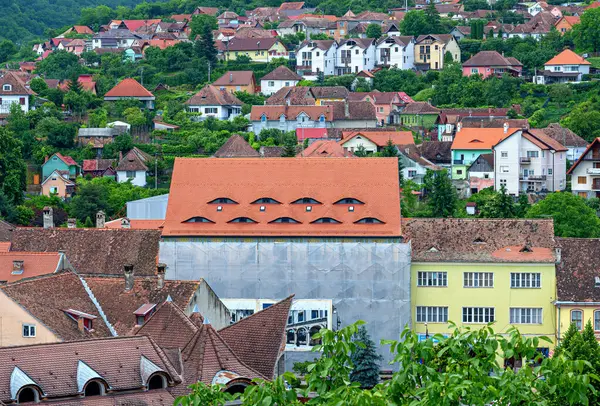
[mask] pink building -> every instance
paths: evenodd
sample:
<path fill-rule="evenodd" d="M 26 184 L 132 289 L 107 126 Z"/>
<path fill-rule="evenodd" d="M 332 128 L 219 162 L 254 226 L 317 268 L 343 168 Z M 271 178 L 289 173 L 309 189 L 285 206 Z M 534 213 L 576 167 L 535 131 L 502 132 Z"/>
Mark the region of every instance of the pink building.
<path fill-rule="evenodd" d="M 480 75 L 485 79 L 490 76 L 500 76 L 507 74 L 514 76 L 521 76 L 523 66 L 520 61 L 513 57 L 506 57 L 495 51 L 481 51 L 462 64 L 463 76 Z"/>

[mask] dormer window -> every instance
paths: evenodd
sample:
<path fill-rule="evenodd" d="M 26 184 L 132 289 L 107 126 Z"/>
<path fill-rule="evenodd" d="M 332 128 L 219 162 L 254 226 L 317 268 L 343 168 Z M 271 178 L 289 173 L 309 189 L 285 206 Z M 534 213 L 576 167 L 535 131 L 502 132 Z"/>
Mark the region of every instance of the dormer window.
<path fill-rule="evenodd" d="M 595 286 L 596 288 L 600 288 L 600 277 L 596 276 L 595 279 Z"/>
<path fill-rule="evenodd" d="M 246 217 L 238 217 L 229 221 L 228 223 L 257 223 L 256 221 L 250 218 Z"/>
<path fill-rule="evenodd" d="M 12 91 L 12 85 L 8 84 L 4 84 L 3 87 L 3 91 L 7 91 L 8 92 Z"/>
<path fill-rule="evenodd" d="M 215 222 L 204 217 L 201 217 L 197 216 L 195 217 L 189 218 L 189 219 L 182 222 L 186 223 L 213 223 Z"/>
<path fill-rule="evenodd" d="M 481 239 L 483 238 L 478 237 L 472 242 L 475 244 L 486 244 L 485 240 Z"/>
<path fill-rule="evenodd" d="M 323 204 L 315 199 L 307 197 L 306 197 L 295 200 L 290 204 Z"/>
<path fill-rule="evenodd" d="M 93 322 L 97 317 L 93 315 L 76 310 L 72 309 L 68 309 L 63 311 L 71 318 L 77 322 L 78 328 L 82 331 L 93 331 Z"/>
<path fill-rule="evenodd" d="M 384 222 L 376 218 L 372 217 L 365 217 L 355 222 L 355 224 L 383 224 Z"/>
<path fill-rule="evenodd" d="M 360 205 L 364 204 L 363 202 L 357 199 L 353 198 L 344 198 L 335 202 L 334 204 L 343 204 Z"/>
<path fill-rule="evenodd" d="M 281 217 L 271 221 L 270 223 L 284 223 L 295 224 L 299 224 L 300 222 L 292 218 L 288 217 Z"/>
<path fill-rule="evenodd" d="M 267 117 L 264 113 L 261 117 L 261 122 L 265 122 L 267 121 Z"/>
<path fill-rule="evenodd" d="M 325 117 L 324 115 L 320 115 L 319 120 L 319 122 L 324 123 L 325 121 Z"/>
<path fill-rule="evenodd" d="M 152 315 L 156 310 L 156 304 L 148 303 L 139 307 L 134 313 L 134 314 L 136 321 L 136 325 L 139 326 L 143 325 Z"/>
<path fill-rule="evenodd" d="M 260 198 L 252 202 L 251 204 L 281 204 L 280 202 L 272 198 L 266 197 L 262 198 Z"/>
<path fill-rule="evenodd" d="M 313 224 L 340 224 L 341 222 L 333 218 L 329 217 L 322 217 L 310 223 Z"/>
<path fill-rule="evenodd" d="M 229 198 L 220 197 L 222 198 L 217 198 L 213 200 L 208 202 L 208 204 L 239 204 L 233 200 Z"/>

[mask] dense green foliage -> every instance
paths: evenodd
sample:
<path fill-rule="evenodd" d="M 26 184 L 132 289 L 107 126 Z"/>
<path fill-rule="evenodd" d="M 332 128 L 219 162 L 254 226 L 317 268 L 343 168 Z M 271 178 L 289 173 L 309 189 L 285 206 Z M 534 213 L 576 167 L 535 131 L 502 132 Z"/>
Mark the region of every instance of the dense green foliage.
<path fill-rule="evenodd" d="M 351 360 L 354 368 L 350 374 L 350 382 L 359 382 L 362 388 L 373 388 L 379 381 L 379 365 L 383 358 L 377 352 L 377 347 L 371 338 L 366 328 L 361 326 L 353 339 L 359 343 L 359 347 L 352 353 Z"/>
<path fill-rule="evenodd" d="M 538 348 L 551 340 L 544 337 L 524 337 L 515 329 L 510 329 L 507 334 L 498 334 L 489 326 L 476 330 L 455 328 L 449 337 L 438 335 L 420 342 L 418 335 L 407 328 L 402 332 L 400 341 L 387 341 L 383 343 L 389 345 L 397 370 L 390 380 L 376 385 L 370 389 L 361 389 L 359 382 L 351 382 L 350 375 L 354 369 L 352 356 L 363 347 L 351 338 L 358 332 L 361 321 L 337 331 L 321 330 L 322 345 L 314 347 L 314 351 L 321 353 L 321 357 L 309 365 L 305 376 L 306 388 L 297 388 L 299 381 L 292 373 L 287 373 L 271 382 L 255 380 L 256 385 L 249 386 L 240 397 L 244 404 L 268 406 L 280 406 L 301 405 L 298 396 L 311 397 L 307 404 L 316 405 L 422 406 L 437 405 L 479 405 L 492 404 L 501 406 L 516 405 L 563 405 L 588 404 L 593 388 L 591 382 L 597 379 L 590 371 L 591 363 L 586 359 L 574 359 L 561 355 L 545 358 L 538 352 Z M 219 387 L 196 384 L 191 387 L 191 393 L 176 400 L 175 404 L 192 405 L 223 405 L 230 397 L 221 393 Z M 520 369 L 503 368 L 503 360 L 523 363 Z M 295 388 L 288 389 L 288 383 Z"/>

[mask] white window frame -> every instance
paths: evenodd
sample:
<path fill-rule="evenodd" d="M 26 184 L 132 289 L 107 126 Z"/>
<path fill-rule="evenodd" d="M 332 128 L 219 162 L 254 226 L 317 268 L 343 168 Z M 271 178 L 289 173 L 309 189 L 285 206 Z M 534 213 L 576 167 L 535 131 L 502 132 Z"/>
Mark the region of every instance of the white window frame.
<path fill-rule="evenodd" d="M 600 331 L 600 310 L 595 310 L 594 313 L 594 331 Z M 598 320 L 597 319 L 597 313 L 599 317 L 598 316 Z M 597 324 L 597 320 L 598 322 Z"/>
<path fill-rule="evenodd" d="M 570 313 L 570 322 L 571 324 L 576 323 L 576 326 L 577 330 L 581 331 L 583 328 L 583 310 L 579 309 L 572 309 Z M 574 322 L 573 315 L 575 313 L 581 314 L 579 320 L 575 321 Z"/>
<path fill-rule="evenodd" d="M 490 323 L 496 321 L 495 316 L 495 307 L 462 307 L 462 322 L 466 324 L 485 324 Z"/>
<path fill-rule="evenodd" d="M 507 165 L 502 165 L 504 166 L 500 166 L 500 172 L 503 173 L 509 173 L 509 166 Z"/>
<path fill-rule="evenodd" d="M 508 151 L 501 151 L 501 158 L 504 159 L 508 158 Z"/>
<path fill-rule="evenodd" d="M 417 287 L 447 287 L 448 283 L 447 272 L 443 271 L 417 271 Z"/>
<path fill-rule="evenodd" d="M 415 311 L 415 319 L 417 323 L 448 323 L 448 306 L 416 306 Z"/>
<path fill-rule="evenodd" d="M 36 338 L 37 328 L 35 324 L 25 323 L 22 324 L 22 325 L 22 337 L 27 338 Z M 26 332 L 26 328 L 27 330 L 27 335 Z"/>
<path fill-rule="evenodd" d="M 510 285 L 511 289 L 538 289 L 542 287 L 542 283 L 541 281 L 542 277 L 540 272 L 511 272 L 510 277 Z"/>
<path fill-rule="evenodd" d="M 530 324 L 539 325 L 543 324 L 543 308 L 528 308 L 512 307 L 509 311 L 509 318 L 511 324 Z"/>
<path fill-rule="evenodd" d="M 527 154 L 527 158 L 539 158 L 539 151 L 533 150 L 529 150 L 525 153 Z"/>
<path fill-rule="evenodd" d="M 494 272 L 463 272 L 463 288 L 494 288 Z"/>

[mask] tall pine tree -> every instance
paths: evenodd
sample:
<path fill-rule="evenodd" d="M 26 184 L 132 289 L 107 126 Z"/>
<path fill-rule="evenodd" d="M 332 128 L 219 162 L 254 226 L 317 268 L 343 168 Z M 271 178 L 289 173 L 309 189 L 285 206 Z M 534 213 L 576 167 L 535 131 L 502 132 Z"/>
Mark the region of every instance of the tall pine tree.
<path fill-rule="evenodd" d="M 455 215 L 456 205 L 458 199 L 454 188 L 446 170 L 442 170 L 433 172 L 432 184 L 428 202 L 432 217 L 447 217 Z"/>
<path fill-rule="evenodd" d="M 351 360 L 354 366 L 354 368 L 350 375 L 350 380 L 353 382 L 359 382 L 362 388 L 371 388 L 379 382 L 379 363 L 382 359 L 381 355 L 378 354 L 375 344 L 370 337 L 365 327 L 361 326 L 353 340 L 363 343 L 365 347 L 359 346 L 351 355 Z"/>

